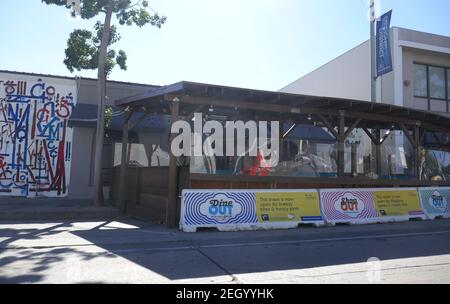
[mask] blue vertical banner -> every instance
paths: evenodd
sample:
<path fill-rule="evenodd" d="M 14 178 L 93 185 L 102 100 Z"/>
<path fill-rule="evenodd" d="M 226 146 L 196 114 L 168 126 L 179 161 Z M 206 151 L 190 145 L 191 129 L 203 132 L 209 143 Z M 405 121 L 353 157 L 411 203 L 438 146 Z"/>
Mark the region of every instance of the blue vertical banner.
<path fill-rule="evenodd" d="M 376 21 L 376 48 L 377 76 L 381 76 L 392 71 L 392 61 L 390 45 L 390 25 L 392 13 L 392 10 L 391 10 L 380 17 L 378 21 Z"/>

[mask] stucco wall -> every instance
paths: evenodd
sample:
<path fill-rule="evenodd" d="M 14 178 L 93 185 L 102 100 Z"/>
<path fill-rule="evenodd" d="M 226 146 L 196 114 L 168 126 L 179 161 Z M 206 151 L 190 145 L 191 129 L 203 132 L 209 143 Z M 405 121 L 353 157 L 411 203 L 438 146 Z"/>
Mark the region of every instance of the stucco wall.
<path fill-rule="evenodd" d="M 112 81 L 108 81 L 106 89 L 107 95 L 107 104 L 111 104 L 116 100 L 122 98 L 131 96 L 148 90 L 155 87 L 155 86 L 140 84 L 128 83 Z M 86 104 L 97 104 L 97 81 L 93 79 L 87 79 L 83 78 L 79 80 L 80 91 L 79 89 L 79 102 Z"/>
<path fill-rule="evenodd" d="M 94 190 L 92 181 L 93 153 L 93 140 L 95 129 L 91 128 L 86 128 L 74 127 L 73 146 L 72 171 L 71 182 L 69 189 L 69 198 L 89 198 L 93 197 L 93 192 Z"/>
<path fill-rule="evenodd" d="M 288 85 L 279 91 L 283 92 L 320 96 L 346 98 L 361 100 L 370 100 L 370 57 L 367 55 L 370 53 L 369 42 L 367 41 L 345 53 L 339 57 L 326 64 Z"/>
<path fill-rule="evenodd" d="M 407 29 L 393 27 L 391 31 L 391 48 L 394 71 L 377 78 L 377 102 L 395 104 L 424 110 L 428 109 L 427 100 L 413 98 L 413 63 L 418 62 L 450 67 L 450 37 L 441 36 Z M 310 95 L 349 98 L 370 101 L 370 95 L 370 57 L 369 40 L 358 46 L 281 89 L 280 91 L 294 93 Z M 445 102 L 441 101 L 432 102 L 432 111 L 442 111 L 446 109 Z M 407 79 L 412 83 L 408 88 L 403 85 Z M 417 48 L 428 48 L 440 51 L 422 50 Z M 396 30 L 399 36 L 393 35 Z M 405 42 L 409 46 L 402 46 Z M 409 45 L 415 45 L 414 49 Z M 395 68 L 399 66 L 399 72 Z"/>

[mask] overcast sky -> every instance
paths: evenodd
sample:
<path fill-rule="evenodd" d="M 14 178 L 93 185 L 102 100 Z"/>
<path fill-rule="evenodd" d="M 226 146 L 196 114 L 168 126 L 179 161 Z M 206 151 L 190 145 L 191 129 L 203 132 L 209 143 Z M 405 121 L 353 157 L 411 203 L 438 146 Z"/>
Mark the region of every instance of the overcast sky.
<path fill-rule="evenodd" d="M 119 28 L 123 39 L 113 47 L 125 50 L 128 55 L 128 71 L 122 71 L 116 68 L 109 79 L 124 81 L 164 85 L 184 80 L 271 90 L 277 90 L 368 39 L 369 31 L 366 0 L 170 0 L 150 0 L 150 7 L 168 17 L 166 24 L 160 29 L 149 26 L 142 28 L 124 26 Z M 0 24 L 3 33 L 0 45 L 0 69 L 71 76 L 97 77 L 95 71 L 84 71 L 71 74 L 63 64 L 66 41 L 71 31 L 76 28 L 90 28 L 97 19 L 90 22 L 70 19 L 63 7 L 47 6 L 38 0 L 17 0 L 13 1 L 1 1 Z M 381 12 L 393 9 L 392 25 L 433 33 L 450 36 L 450 0 L 381 0 Z"/>

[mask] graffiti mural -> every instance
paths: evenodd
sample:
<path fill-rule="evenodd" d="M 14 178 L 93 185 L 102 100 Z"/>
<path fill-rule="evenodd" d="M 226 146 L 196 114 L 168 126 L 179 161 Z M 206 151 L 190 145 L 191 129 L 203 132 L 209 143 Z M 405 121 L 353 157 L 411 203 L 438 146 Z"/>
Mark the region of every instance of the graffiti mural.
<path fill-rule="evenodd" d="M 0 195 L 35 197 L 44 196 L 48 197 L 67 196 L 69 183 L 72 145 L 72 128 L 68 127 L 68 120 L 76 105 L 75 86 L 73 81 L 62 79 L 53 79 L 49 81 L 36 77 L 8 74 L 0 74 Z"/>

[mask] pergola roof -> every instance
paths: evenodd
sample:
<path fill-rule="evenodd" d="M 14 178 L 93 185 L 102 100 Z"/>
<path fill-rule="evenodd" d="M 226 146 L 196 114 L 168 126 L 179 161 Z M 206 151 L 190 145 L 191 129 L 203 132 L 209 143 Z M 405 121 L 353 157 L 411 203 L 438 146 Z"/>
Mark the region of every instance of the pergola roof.
<path fill-rule="evenodd" d="M 208 118 L 226 119 L 277 120 L 287 123 L 323 126 L 334 136 L 337 146 L 337 177 L 314 179 L 307 177 L 225 175 L 217 174 L 201 174 L 189 173 L 184 181 L 182 175 L 178 169 L 176 156 L 170 152 L 168 176 L 168 194 L 166 208 L 167 227 L 175 227 L 179 189 L 192 182 L 198 181 L 202 188 L 214 185 L 215 188 L 233 188 L 235 182 L 246 187 L 255 183 L 277 188 L 292 183 L 296 188 L 318 183 L 327 187 L 331 185 L 347 186 L 360 185 L 388 185 L 421 186 L 425 185 L 448 186 L 448 181 L 422 181 L 419 164 L 421 143 L 430 130 L 440 146 L 449 145 L 450 118 L 438 114 L 390 105 L 355 100 L 302 95 L 222 86 L 182 81 L 171 85 L 150 90 L 144 93 L 115 101 L 115 105 L 123 108 L 128 113 L 123 125 L 121 170 L 118 191 L 118 205 L 125 209 L 125 185 L 127 173 L 127 155 L 129 130 L 135 127 L 135 123 L 130 125 L 129 121 L 135 112 L 145 113 L 142 118 L 154 114 L 171 114 L 171 122 L 180 118 L 191 122 L 195 112 L 200 112 L 209 116 Z M 389 180 L 346 177 L 345 164 L 345 140 L 356 127 L 363 129 L 373 143 L 376 166 L 375 171 L 379 176 L 383 175 L 382 164 L 381 147 L 391 130 L 398 129 L 403 130 L 405 136 L 412 146 L 412 167 L 416 180 Z M 444 139 L 440 139 L 435 133 L 446 133 Z M 352 166 L 352 174 L 356 173 L 356 166 Z M 382 129 L 390 129 L 383 136 Z M 171 134 L 169 141 L 173 140 L 175 134 Z M 289 136 L 289 132 L 282 134 L 282 137 Z"/>
<path fill-rule="evenodd" d="M 174 84 L 150 90 L 146 92 L 115 101 L 115 105 L 121 107 L 129 107 L 135 112 L 166 113 L 170 102 L 177 98 L 180 102 L 180 115 L 192 112 L 196 110 L 201 111 L 202 107 L 210 106 L 240 110 L 248 110 L 260 112 L 276 112 L 288 115 L 301 114 L 331 116 L 336 116 L 341 113 L 351 120 L 362 118 L 367 121 L 379 124 L 383 123 L 387 126 L 394 123 L 402 123 L 412 125 L 419 125 L 430 130 L 450 133 L 450 117 L 445 115 L 387 104 L 348 99 L 301 95 L 297 94 L 249 89 L 182 81 Z"/>

